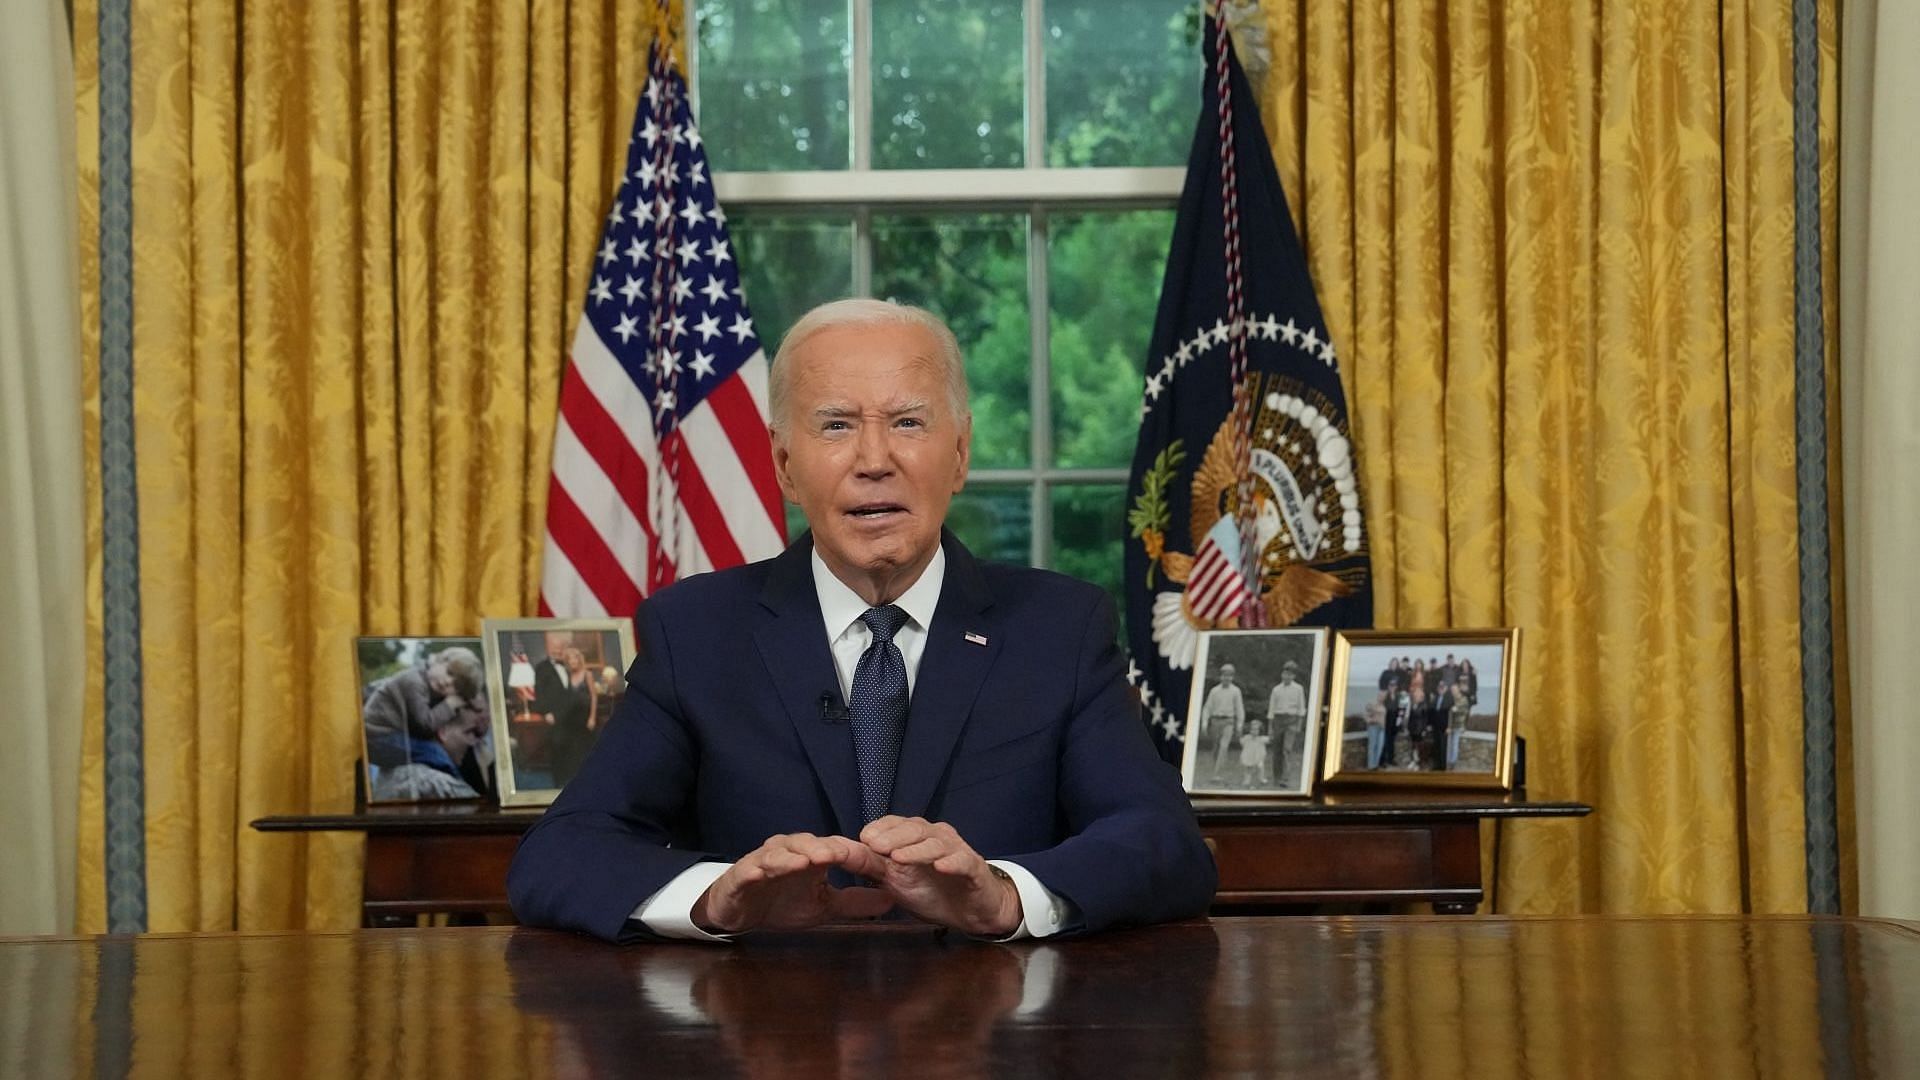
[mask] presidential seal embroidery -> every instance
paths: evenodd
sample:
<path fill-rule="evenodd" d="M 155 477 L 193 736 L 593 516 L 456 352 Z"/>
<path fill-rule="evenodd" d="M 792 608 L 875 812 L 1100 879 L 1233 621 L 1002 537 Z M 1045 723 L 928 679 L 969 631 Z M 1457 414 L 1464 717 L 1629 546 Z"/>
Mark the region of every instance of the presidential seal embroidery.
<path fill-rule="evenodd" d="M 1249 594 L 1257 596 L 1270 626 L 1290 625 L 1328 601 L 1347 595 L 1366 581 L 1365 536 L 1350 437 L 1322 395 L 1284 375 L 1255 373 L 1262 391 L 1253 419 L 1250 467 L 1254 477 L 1253 540 L 1258 555 L 1256 581 L 1243 574 L 1231 415 L 1218 427 L 1190 479 L 1190 537 L 1201 538 L 1194 554 L 1166 548 L 1170 512 L 1164 489 L 1174 481 L 1186 454 L 1178 439 L 1168 444 L 1147 473 L 1130 513 L 1131 534 L 1146 548 L 1151 589 L 1155 572 L 1183 590 L 1157 589 L 1153 606 L 1153 638 L 1159 653 L 1176 669 L 1190 668 L 1199 630 L 1240 626 L 1238 610 Z"/>

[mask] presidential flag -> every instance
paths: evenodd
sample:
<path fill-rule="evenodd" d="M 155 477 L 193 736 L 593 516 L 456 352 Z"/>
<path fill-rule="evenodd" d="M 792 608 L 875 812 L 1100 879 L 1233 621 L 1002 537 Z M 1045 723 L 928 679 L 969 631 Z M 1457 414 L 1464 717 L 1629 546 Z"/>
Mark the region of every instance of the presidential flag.
<path fill-rule="evenodd" d="M 542 615 L 577 616 L 633 613 L 641 599 L 682 576 L 773 556 L 785 546 L 784 512 L 774 474 L 767 424 L 768 363 L 753 328 L 684 79 L 663 44 L 651 51 L 648 80 L 636 111 L 623 178 L 605 224 L 563 382 L 553 453 L 540 607 Z"/>
<path fill-rule="evenodd" d="M 1199 632 L 1212 629 L 1301 625 L 1371 626 L 1370 567 L 1354 447 L 1333 344 L 1315 296 L 1251 91 L 1219 19 L 1208 19 L 1202 115 L 1192 148 L 1147 364 L 1138 442 L 1129 483 L 1125 580 L 1128 597 L 1129 680 L 1138 690 L 1157 743 L 1167 760 L 1179 761 Z"/>

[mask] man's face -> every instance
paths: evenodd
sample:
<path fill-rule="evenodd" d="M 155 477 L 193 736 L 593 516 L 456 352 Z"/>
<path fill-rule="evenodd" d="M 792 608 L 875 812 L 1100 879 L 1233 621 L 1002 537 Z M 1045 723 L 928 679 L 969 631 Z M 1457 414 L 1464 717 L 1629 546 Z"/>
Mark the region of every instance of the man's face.
<path fill-rule="evenodd" d="M 909 324 L 832 327 L 812 335 L 791 355 L 785 433 L 775 437 L 775 465 L 784 497 L 800 506 L 813 533 L 816 549 L 836 575 L 884 574 L 931 558 L 951 499 L 965 484 L 970 448 L 970 423 L 954 417 L 935 338 L 923 328 Z"/>
<path fill-rule="evenodd" d="M 440 730 L 439 737 L 442 744 L 456 763 L 464 760 L 469 751 L 486 737 L 488 730 L 488 722 L 484 715 L 470 713 L 461 717 L 458 721 Z"/>
<path fill-rule="evenodd" d="M 544 640 L 546 655 L 557 664 L 561 662 L 565 652 L 572 644 L 572 632 L 558 631 L 550 631 L 545 633 Z"/>

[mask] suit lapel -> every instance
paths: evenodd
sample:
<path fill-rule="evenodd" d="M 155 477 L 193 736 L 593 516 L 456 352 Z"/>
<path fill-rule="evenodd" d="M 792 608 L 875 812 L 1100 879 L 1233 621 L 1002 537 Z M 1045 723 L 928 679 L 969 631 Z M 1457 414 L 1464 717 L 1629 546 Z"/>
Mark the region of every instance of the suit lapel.
<path fill-rule="evenodd" d="M 923 816 L 986 676 L 1003 644 L 1000 625 L 990 617 L 991 595 L 970 553 L 949 533 L 942 532 L 947 559 L 945 577 L 915 681 L 892 801 L 893 812 L 905 816 Z M 985 642 L 968 640 L 969 633 Z"/>
<path fill-rule="evenodd" d="M 760 601 L 770 616 L 762 619 L 753 634 L 774 689 L 784 706 L 833 809 L 841 836 L 857 836 L 863 824 L 860 810 L 858 770 L 847 725 L 822 719 L 820 700 L 823 692 L 830 692 L 838 703 L 840 692 L 809 563 L 812 549 L 810 534 L 790 546 L 772 565 Z"/>

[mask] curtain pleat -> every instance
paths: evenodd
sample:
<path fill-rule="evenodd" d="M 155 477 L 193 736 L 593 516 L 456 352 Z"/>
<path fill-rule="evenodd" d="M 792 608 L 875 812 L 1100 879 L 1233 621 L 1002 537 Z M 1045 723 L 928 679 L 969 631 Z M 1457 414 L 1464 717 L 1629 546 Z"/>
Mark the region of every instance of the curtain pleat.
<path fill-rule="evenodd" d="M 1264 86 L 1263 111 L 1343 365 L 1371 512 L 1377 624 L 1388 627 L 1520 625 L 1524 633 L 1518 728 L 1528 738 L 1531 793 L 1594 803 L 1589 820 L 1507 826 L 1496 872 L 1503 911 L 1805 911 L 1806 881 L 1793 358 L 1792 36 L 1790 3 L 1421 1 L 1364 5 L 1272 0 L 1262 5 L 1274 61 Z M 1823 13 L 1820 49 L 1832 65 L 1831 11 Z"/>
<path fill-rule="evenodd" d="M 352 640 L 357 634 L 477 634 L 481 617 L 533 610 L 558 386 L 598 223 L 624 164 L 625 133 L 655 33 L 680 26 L 678 5 L 370 0 L 342 4 L 194 2 L 136 9 L 132 33 L 135 428 L 139 487 L 148 927 L 157 931 L 356 925 L 361 844 L 348 833 L 297 837 L 250 830 L 255 817 L 351 807 L 360 741 Z M 103 850 L 96 839 L 82 848 L 81 925 L 102 928 Z M 99 830 L 103 740 L 88 737 L 82 821 Z M 81 60 L 97 62 L 98 0 L 80 0 Z M 98 138 L 98 72 L 82 81 L 82 138 Z M 82 150 L 83 191 L 97 182 L 98 160 Z M 98 331 L 88 331 L 89 374 L 97 387 Z M 98 204 L 83 209 L 83 232 L 98 236 Z M 96 680 L 89 729 L 103 715 Z"/>

